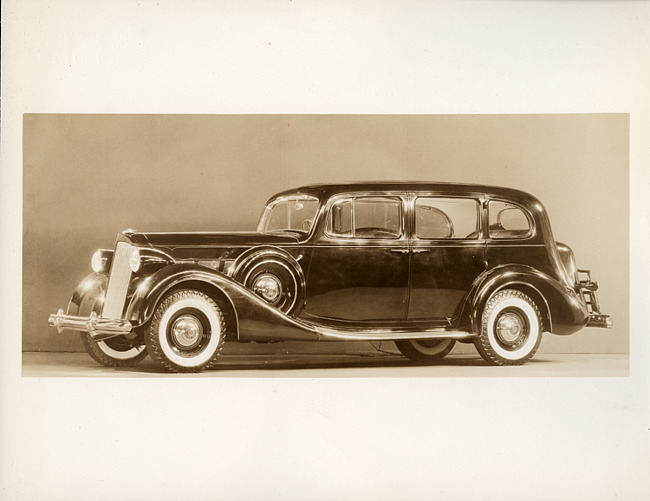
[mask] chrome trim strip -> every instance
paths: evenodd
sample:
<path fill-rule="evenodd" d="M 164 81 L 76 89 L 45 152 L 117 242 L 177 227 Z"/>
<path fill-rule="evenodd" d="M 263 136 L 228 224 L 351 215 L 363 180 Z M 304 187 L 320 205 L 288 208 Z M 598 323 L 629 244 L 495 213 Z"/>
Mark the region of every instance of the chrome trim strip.
<path fill-rule="evenodd" d="M 512 246 L 521 247 L 546 247 L 546 244 L 542 243 L 534 244 L 520 244 L 518 243 L 514 246 L 512 242 L 508 241 L 508 243 L 496 243 L 499 242 L 503 242 L 509 239 L 499 239 L 490 241 L 489 246 L 490 248 L 501 247 L 514 247 Z M 514 241 L 516 239 L 510 239 Z M 529 238 L 531 237 L 526 237 Z"/>
<path fill-rule="evenodd" d="M 452 331 L 441 328 L 437 328 L 417 331 L 403 330 L 389 330 L 375 329 L 348 331 L 339 330 L 317 326 L 313 327 L 320 337 L 336 340 L 376 341 L 385 340 L 418 339 L 442 339 L 446 338 L 455 339 L 469 339 L 477 337 L 475 333 L 460 331 Z"/>
<path fill-rule="evenodd" d="M 126 320 L 111 318 L 101 318 L 94 312 L 88 317 L 83 317 L 64 314 L 63 309 L 59 309 L 57 313 L 49 316 L 48 321 L 49 325 L 56 328 L 60 334 L 65 330 L 71 330 L 87 332 L 94 340 L 105 339 L 119 335 L 123 335 L 131 332 L 132 326 L 130 322 Z"/>

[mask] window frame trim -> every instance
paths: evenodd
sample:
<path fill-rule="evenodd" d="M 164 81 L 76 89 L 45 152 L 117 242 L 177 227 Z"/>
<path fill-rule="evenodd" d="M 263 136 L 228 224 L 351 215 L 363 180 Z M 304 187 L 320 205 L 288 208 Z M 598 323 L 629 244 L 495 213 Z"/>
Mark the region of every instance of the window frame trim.
<path fill-rule="evenodd" d="M 412 193 L 412 233 L 411 237 L 413 241 L 424 242 L 475 242 L 485 240 L 486 237 L 483 231 L 483 226 L 482 209 L 485 198 L 481 195 L 457 195 Z M 417 200 L 421 198 L 446 199 L 454 199 L 473 200 L 476 205 L 476 230 L 477 236 L 474 238 L 431 238 L 421 237 L 417 235 Z"/>
<path fill-rule="evenodd" d="M 314 232 L 319 213 L 322 205 L 321 200 L 316 196 L 309 194 L 295 194 L 293 195 L 286 195 L 273 198 L 266 203 L 263 209 L 256 228 L 256 231 L 261 234 L 269 234 L 273 232 L 290 231 L 299 231 L 297 230 L 273 230 L 270 232 L 266 231 L 262 231 L 262 225 L 266 223 L 268 215 L 274 207 L 280 203 L 295 200 L 304 199 L 302 200 L 316 201 L 317 205 L 310 230 L 304 234 L 307 238 Z"/>
<path fill-rule="evenodd" d="M 494 197 L 490 197 L 486 199 L 485 213 L 486 215 L 486 237 L 488 240 L 501 241 L 515 241 L 528 240 L 534 238 L 537 233 L 537 229 L 533 215 L 527 208 L 520 204 L 503 198 Z M 529 229 L 526 234 L 518 236 L 498 237 L 493 236 L 490 231 L 490 202 L 500 202 L 514 206 L 521 210 L 529 222 Z"/>
<path fill-rule="evenodd" d="M 408 203 L 406 194 L 402 193 L 386 192 L 361 192 L 359 193 L 341 193 L 330 197 L 326 205 L 326 216 L 323 234 L 328 238 L 338 240 L 343 240 L 347 242 L 359 242 L 363 243 L 374 242 L 389 242 L 393 243 L 408 240 L 408 235 L 406 229 L 406 204 Z M 399 217 L 400 233 L 398 237 L 382 237 L 378 238 L 366 237 L 359 237 L 353 234 L 349 235 L 336 234 L 330 231 L 332 222 L 332 210 L 334 205 L 342 201 L 349 200 L 352 202 L 352 217 L 351 228 L 354 233 L 356 230 L 355 200 L 359 198 L 393 199 L 399 203 Z"/>

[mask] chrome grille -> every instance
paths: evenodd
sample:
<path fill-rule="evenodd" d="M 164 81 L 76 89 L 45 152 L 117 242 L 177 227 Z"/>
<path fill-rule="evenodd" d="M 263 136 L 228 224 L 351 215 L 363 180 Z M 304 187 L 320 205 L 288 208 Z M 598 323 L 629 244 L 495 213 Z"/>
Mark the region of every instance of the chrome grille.
<path fill-rule="evenodd" d="M 133 247 L 126 243 L 120 241 L 117 245 L 113 259 L 109 277 L 108 287 L 102 314 L 103 318 L 121 318 L 127 293 L 128 288 L 132 273 L 129 263 L 130 257 Z"/>

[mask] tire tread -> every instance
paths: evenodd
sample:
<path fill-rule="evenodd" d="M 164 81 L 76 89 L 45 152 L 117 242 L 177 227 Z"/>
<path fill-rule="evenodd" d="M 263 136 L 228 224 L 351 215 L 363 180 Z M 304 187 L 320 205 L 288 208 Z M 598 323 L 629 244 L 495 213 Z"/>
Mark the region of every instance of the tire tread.
<path fill-rule="evenodd" d="M 145 335 L 145 339 L 147 350 L 153 361 L 167 372 L 179 373 L 180 372 L 195 373 L 200 372 L 213 365 L 220 354 L 223 348 L 225 341 L 225 321 L 221 309 L 215 301 L 209 296 L 204 293 L 193 290 L 180 290 L 172 293 L 162 300 L 156 308 L 148 329 Z M 179 299 L 196 297 L 200 297 L 210 305 L 215 311 L 219 319 L 220 333 L 219 343 L 216 349 L 213 357 L 206 362 L 197 366 L 189 367 L 180 366 L 170 361 L 165 355 L 158 339 L 157 332 L 162 318 L 166 310 Z"/>
<path fill-rule="evenodd" d="M 89 334 L 84 332 L 80 332 L 81 342 L 86 352 L 96 361 L 104 366 L 115 367 L 132 367 L 138 364 L 146 357 L 148 353 L 146 349 L 144 350 L 134 357 L 130 359 L 116 359 L 108 355 L 101 350 L 95 341 L 93 341 Z"/>
<path fill-rule="evenodd" d="M 481 328 L 480 335 L 475 339 L 474 343 L 479 353 L 483 359 L 491 365 L 504 366 L 511 366 L 522 365 L 527 361 L 534 356 L 541 342 L 543 326 L 540 310 L 532 299 L 522 292 L 514 289 L 506 289 L 498 292 L 489 299 L 484 308 L 481 318 Z M 532 350 L 525 356 L 520 359 L 514 360 L 505 359 L 496 353 L 492 347 L 488 339 L 488 321 L 491 312 L 494 308 L 504 297 L 516 297 L 524 301 L 534 308 L 538 322 L 539 334 L 536 343 Z"/>

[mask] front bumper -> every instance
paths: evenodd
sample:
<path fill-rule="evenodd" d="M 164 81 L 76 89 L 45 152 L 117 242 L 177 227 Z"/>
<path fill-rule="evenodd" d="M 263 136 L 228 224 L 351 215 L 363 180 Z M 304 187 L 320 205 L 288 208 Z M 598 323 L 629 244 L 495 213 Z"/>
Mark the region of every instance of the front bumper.
<path fill-rule="evenodd" d="M 50 326 L 57 328 L 59 334 L 65 330 L 71 330 L 87 332 L 94 340 L 99 340 L 106 339 L 120 335 L 128 334 L 132 330 L 132 326 L 129 321 L 121 319 L 104 318 L 98 317 L 96 313 L 92 312 L 89 317 L 83 317 L 64 314 L 63 309 L 59 309 L 57 313 L 49 316 L 48 322 Z"/>
<path fill-rule="evenodd" d="M 580 293 L 588 309 L 590 316 L 586 325 L 587 327 L 610 328 L 613 326 L 610 316 L 601 313 L 596 291 L 598 290 L 598 283 L 591 279 L 591 275 L 589 270 L 578 269 L 578 274 L 584 276 L 584 279 L 579 279 L 578 285 Z"/>

